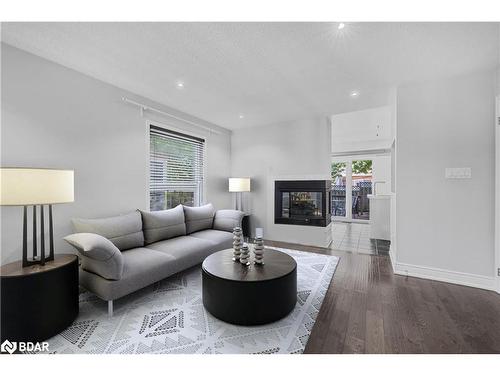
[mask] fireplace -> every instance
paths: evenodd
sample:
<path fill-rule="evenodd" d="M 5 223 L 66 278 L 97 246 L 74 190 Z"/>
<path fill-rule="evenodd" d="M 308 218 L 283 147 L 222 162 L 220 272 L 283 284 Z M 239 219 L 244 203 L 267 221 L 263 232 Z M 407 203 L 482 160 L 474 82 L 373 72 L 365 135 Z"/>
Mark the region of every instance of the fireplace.
<path fill-rule="evenodd" d="M 292 181 L 275 181 L 275 224 L 284 224 L 303 225 L 324 227 L 328 226 L 331 220 L 330 200 L 331 190 L 331 181 L 327 180 L 296 180 Z"/>

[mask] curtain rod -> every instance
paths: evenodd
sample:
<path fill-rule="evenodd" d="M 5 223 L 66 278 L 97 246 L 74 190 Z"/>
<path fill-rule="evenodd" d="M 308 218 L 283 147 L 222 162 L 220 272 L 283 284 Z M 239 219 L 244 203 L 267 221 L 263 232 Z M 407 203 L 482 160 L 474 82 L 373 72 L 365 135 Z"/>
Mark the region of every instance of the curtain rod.
<path fill-rule="evenodd" d="M 221 134 L 221 132 L 211 128 L 194 122 L 174 115 L 169 113 L 149 106 L 145 104 L 134 101 L 125 97 L 122 97 L 122 101 L 140 107 L 141 111 L 141 115 L 143 115 L 143 110 L 147 110 L 158 113 L 192 125 L 203 129 L 211 133 Z"/>

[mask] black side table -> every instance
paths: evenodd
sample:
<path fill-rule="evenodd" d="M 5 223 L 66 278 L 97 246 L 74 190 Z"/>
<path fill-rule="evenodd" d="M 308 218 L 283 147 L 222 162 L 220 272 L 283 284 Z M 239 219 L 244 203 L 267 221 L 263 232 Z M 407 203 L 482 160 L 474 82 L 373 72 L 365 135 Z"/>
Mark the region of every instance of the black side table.
<path fill-rule="evenodd" d="M 78 315 L 79 309 L 78 294 L 78 259 L 75 255 L 65 254 L 56 255 L 53 261 L 46 262 L 45 266 L 35 265 L 23 268 L 21 261 L 0 266 L 1 308 L 1 316 L 0 343 L 7 339 L 11 341 L 41 342 L 59 333 L 70 325 Z"/>

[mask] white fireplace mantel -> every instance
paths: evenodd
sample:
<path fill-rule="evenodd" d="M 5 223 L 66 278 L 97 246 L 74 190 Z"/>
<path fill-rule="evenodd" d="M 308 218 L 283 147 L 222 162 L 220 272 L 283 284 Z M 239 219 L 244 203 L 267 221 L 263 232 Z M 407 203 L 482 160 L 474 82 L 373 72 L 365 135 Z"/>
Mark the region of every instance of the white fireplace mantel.
<path fill-rule="evenodd" d="M 328 180 L 332 177 L 328 175 L 276 175 L 272 176 L 268 176 L 267 183 L 267 200 L 268 204 L 267 211 L 267 232 L 265 236 L 266 239 L 319 247 L 326 247 L 330 246 L 332 239 L 332 232 L 331 223 L 325 227 L 308 226 L 302 225 L 278 224 L 274 224 L 274 207 L 275 181 L 280 180 Z"/>

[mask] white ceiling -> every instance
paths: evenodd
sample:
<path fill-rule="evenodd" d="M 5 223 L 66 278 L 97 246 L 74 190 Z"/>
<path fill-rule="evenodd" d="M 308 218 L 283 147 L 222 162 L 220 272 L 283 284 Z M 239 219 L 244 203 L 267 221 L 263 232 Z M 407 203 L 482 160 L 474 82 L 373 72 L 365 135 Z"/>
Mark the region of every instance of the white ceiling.
<path fill-rule="evenodd" d="M 319 115 L 337 113 L 386 104 L 389 88 L 405 82 L 456 74 L 497 66 L 499 53 L 499 23 L 351 23 L 339 31 L 336 23 L 2 23 L 2 41 L 174 108 L 230 129 Z M 360 96 L 354 99 L 349 95 L 352 90 L 359 90 Z M 184 81 L 185 89 L 177 89 L 176 82 Z"/>

